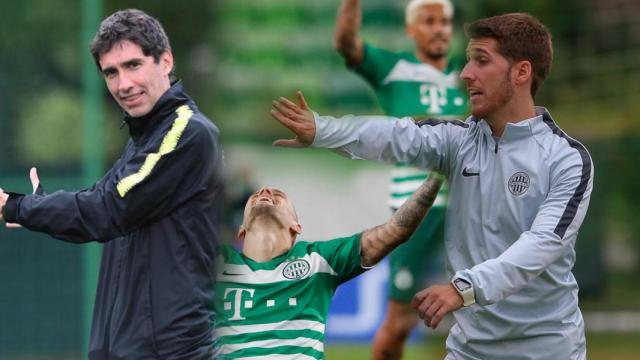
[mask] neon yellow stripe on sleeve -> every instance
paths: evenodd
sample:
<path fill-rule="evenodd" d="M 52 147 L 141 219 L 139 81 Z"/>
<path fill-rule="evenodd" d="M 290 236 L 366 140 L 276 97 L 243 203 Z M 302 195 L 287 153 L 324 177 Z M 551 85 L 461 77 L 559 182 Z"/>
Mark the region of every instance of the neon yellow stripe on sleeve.
<path fill-rule="evenodd" d="M 143 164 L 137 172 L 124 178 L 118 183 L 116 187 L 119 194 L 122 198 L 134 187 L 148 177 L 155 166 L 162 156 L 169 153 L 175 149 L 180 138 L 194 112 L 187 105 L 183 105 L 176 110 L 177 116 L 173 123 L 172 127 L 163 139 L 158 152 L 147 155 Z"/>

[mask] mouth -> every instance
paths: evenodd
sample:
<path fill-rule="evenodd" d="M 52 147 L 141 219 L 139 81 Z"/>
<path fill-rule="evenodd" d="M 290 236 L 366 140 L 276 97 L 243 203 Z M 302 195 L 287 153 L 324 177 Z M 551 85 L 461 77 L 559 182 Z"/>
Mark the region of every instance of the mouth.
<path fill-rule="evenodd" d="M 141 92 L 139 93 L 133 94 L 126 96 L 120 96 L 120 101 L 125 104 L 129 106 L 135 105 L 142 97 L 143 93 Z"/>
<path fill-rule="evenodd" d="M 485 93 L 477 89 L 473 88 L 467 88 L 468 93 L 469 95 L 469 99 L 472 101 L 476 100 Z"/>
<path fill-rule="evenodd" d="M 273 199 L 269 197 L 264 196 L 262 197 L 258 197 L 256 200 L 256 204 L 269 203 L 267 204 L 275 205 L 275 203 Z"/>

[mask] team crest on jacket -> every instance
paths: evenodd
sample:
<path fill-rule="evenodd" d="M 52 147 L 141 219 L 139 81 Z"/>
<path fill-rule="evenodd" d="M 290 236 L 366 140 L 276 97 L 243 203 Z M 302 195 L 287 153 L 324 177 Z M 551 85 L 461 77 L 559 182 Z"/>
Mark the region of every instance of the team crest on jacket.
<path fill-rule="evenodd" d="M 511 176 L 508 182 L 508 187 L 510 191 L 513 195 L 518 196 L 524 194 L 528 190 L 530 183 L 530 178 L 528 174 L 524 172 L 517 172 Z"/>
<path fill-rule="evenodd" d="M 300 259 L 302 260 L 296 260 L 291 262 L 284 267 L 283 271 L 283 275 L 285 278 L 294 280 L 296 279 L 300 279 L 307 275 L 310 271 L 310 264 L 306 260 Z"/>

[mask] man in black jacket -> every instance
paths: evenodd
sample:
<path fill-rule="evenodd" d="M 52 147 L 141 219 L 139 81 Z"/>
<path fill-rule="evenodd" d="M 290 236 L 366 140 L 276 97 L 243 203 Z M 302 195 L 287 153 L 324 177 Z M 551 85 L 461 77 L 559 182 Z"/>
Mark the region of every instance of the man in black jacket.
<path fill-rule="evenodd" d="M 0 192 L 0 219 L 74 243 L 98 241 L 104 244 L 90 340 L 89 359 L 201 359 L 211 357 L 213 334 L 210 312 L 213 298 L 214 260 L 217 250 L 222 188 L 222 152 L 219 142 L 219 131 L 200 111 L 184 91 L 180 82 L 171 82 L 173 59 L 168 39 L 158 20 L 138 10 L 117 11 L 103 21 L 91 45 L 91 52 L 111 94 L 125 112 L 125 120 L 129 127 L 130 139 L 121 157 L 102 179 L 91 188 L 76 192 L 60 191 L 46 195 L 39 191 L 28 195 Z"/>

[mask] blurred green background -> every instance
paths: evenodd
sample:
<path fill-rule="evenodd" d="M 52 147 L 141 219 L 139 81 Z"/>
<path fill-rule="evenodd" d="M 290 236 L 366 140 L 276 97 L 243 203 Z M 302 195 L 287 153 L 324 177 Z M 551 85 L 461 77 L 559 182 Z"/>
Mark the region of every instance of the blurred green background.
<path fill-rule="evenodd" d="M 119 130 L 121 111 L 107 93 L 96 70 L 89 66 L 88 41 L 97 29 L 96 21 L 118 9 L 132 7 L 143 9 L 159 19 L 169 34 L 176 59 L 177 74 L 202 110 L 219 126 L 228 155 L 231 175 L 245 174 L 243 156 L 274 151 L 270 141 L 290 134 L 268 116 L 271 101 L 278 96 L 292 96 L 297 89 L 303 90 L 310 105 L 318 112 L 337 115 L 349 113 L 381 113 L 372 92 L 360 78 L 348 71 L 332 47 L 333 28 L 339 0 L 316 1 L 268 0 L 118 1 L 114 0 L 63 2 L 38 0 L 0 2 L 0 146 L 0 186 L 8 190 L 29 192 L 28 169 L 37 165 L 46 190 L 77 189 L 92 184 L 117 157 L 127 140 L 127 128 Z M 591 0 L 539 1 L 501 0 L 455 1 L 457 31 L 452 52 L 463 55 L 466 41 L 460 28 L 467 21 L 504 12 L 527 11 L 540 18 L 553 31 L 555 59 L 551 73 L 536 102 L 548 108 L 562 128 L 589 148 L 596 168 L 595 186 L 588 215 L 578 240 L 575 274 L 581 285 L 581 307 L 586 317 L 590 358 L 630 359 L 640 348 L 636 340 L 640 334 L 640 291 L 638 284 L 640 247 L 639 222 L 640 187 L 634 165 L 640 152 L 640 30 L 640 2 L 633 0 L 606 2 Z M 95 287 L 95 268 L 99 259 L 99 246 L 75 246 L 22 230 L 1 229 L 0 241 L 0 359 L 81 359 Z M 413 48 L 403 33 L 404 0 L 363 0 L 363 37 L 374 44 L 398 50 Z M 310 151 L 289 166 L 296 172 L 314 172 L 314 157 L 336 163 L 336 172 L 370 169 L 376 164 L 347 163 L 336 156 L 327 158 Z M 327 358 L 368 358 L 368 348 L 329 345 Z M 442 357 L 442 339 L 436 336 L 426 345 L 414 345 L 411 351 L 417 358 Z M 260 172 L 254 170 L 252 182 L 261 183 Z M 231 180 L 230 189 L 248 179 Z"/>

